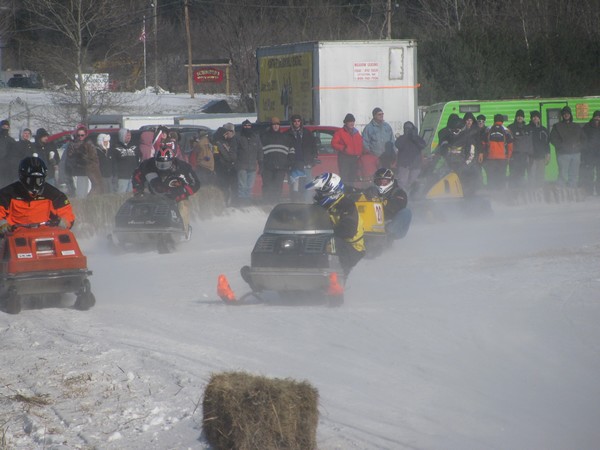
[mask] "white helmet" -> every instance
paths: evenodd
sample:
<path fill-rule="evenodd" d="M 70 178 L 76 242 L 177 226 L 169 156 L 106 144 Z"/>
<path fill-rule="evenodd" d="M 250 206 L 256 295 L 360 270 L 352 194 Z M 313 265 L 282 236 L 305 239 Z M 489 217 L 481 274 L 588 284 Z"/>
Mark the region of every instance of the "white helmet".
<path fill-rule="evenodd" d="M 391 169 L 384 168 L 380 168 L 375 172 L 374 177 L 374 183 L 378 189 L 379 193 L 383 195 L 392 189 L 394 185 L 394 175 Z"/>
<path fill-rule="evenodd" d="M 344 186 L 339 175 L 332 173 L 323 173 L 315 178 L 304 187 L 308 190 L 313 189 L 315 190 L 314 203 L 324 207 L 330 206 L 332 204 L 344 194 Z"/>

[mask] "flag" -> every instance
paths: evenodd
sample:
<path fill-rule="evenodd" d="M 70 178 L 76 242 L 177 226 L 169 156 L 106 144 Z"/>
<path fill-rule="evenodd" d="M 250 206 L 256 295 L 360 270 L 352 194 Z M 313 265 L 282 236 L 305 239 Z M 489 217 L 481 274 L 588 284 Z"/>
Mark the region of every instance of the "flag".
<path fill-rule="evenodd" d="M 141 42 L 145 42 L 146 40 L 146 33 L 145 28 L 145 24 L 144 22 L 141 33 L 138 39 Z"/>

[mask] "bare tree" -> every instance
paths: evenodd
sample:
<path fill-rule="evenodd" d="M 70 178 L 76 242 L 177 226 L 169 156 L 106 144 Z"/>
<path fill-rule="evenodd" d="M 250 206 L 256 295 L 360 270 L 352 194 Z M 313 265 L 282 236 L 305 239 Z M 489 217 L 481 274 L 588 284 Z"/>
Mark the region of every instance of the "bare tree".
<path fill-rule="evenodd" d="M 96 59 L 107 60 L 118 54 L 121 47 L 114 45 L 119 40 L 109 39 L 111 35 L 131 24 L 131 17 L 123 12 L 140 5 L 140 0 L 122 1 L 120 7 L 115 7 L 114 0 L 24 0 L 23 7 L 31 16 L 41 39 L 37 46 L 32 47 L 32 56 L 42 63 L 47 69 L 61 74 L 77 92 L 77 110 L 80 120 L 86 120 L 90 112 L 90 106 L 94 104 L 98 105 L 103 103 L 99 92 L 91 93 L 88 87 L 88 78 L 84 75 L 91 72 Z"/>

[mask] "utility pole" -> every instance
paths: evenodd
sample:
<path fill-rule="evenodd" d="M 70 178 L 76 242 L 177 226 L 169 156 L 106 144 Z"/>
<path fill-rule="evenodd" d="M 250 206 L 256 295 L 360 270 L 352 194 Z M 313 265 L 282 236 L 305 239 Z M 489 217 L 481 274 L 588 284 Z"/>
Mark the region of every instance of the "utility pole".
<path fill-rule="evenodd" d="M 188 0 L 184 0 L 184 10 L 186 34 L 187 45 L 188 55 L 188 68 L 187 72 L 188 82 L 188 90 L 191 98 L 195 97 L 194 91 L 193 80 L 192 55 L 192 48 L 190 26 L 190 20 L 189 15 Z"/>
<path fill-rule="evenodd" d="M 387 0 L 387 9 L 386 13 L 387 29 L 387 34 L 386 39 L 390 40 L 392 37 L 392 28 L 391 24 L 392 14 L 392 0 Z"/>
<path fill-rule="evenodd" d="M 152 5 L 154 9 L 153 11 L 154 21 L 153 19 L 154 33 L 154 81 L 155 93 L 157 96 L 159 92 L 158 77 L 158 38 L 157 36 L 158 22 L 157 18 L 158 14 L 158 10 L 157 6 L 158 0 L 154 0 Z"/>

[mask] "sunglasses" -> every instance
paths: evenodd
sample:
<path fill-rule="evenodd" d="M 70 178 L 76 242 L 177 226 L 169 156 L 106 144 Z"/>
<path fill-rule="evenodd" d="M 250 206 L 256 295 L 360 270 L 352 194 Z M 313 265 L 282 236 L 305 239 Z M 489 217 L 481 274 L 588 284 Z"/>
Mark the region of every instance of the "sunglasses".
<path fill-rule="evenodd" d="M 80 137 L 84 137 L 87 135 L 79 133 L 76 135 Z"/>

